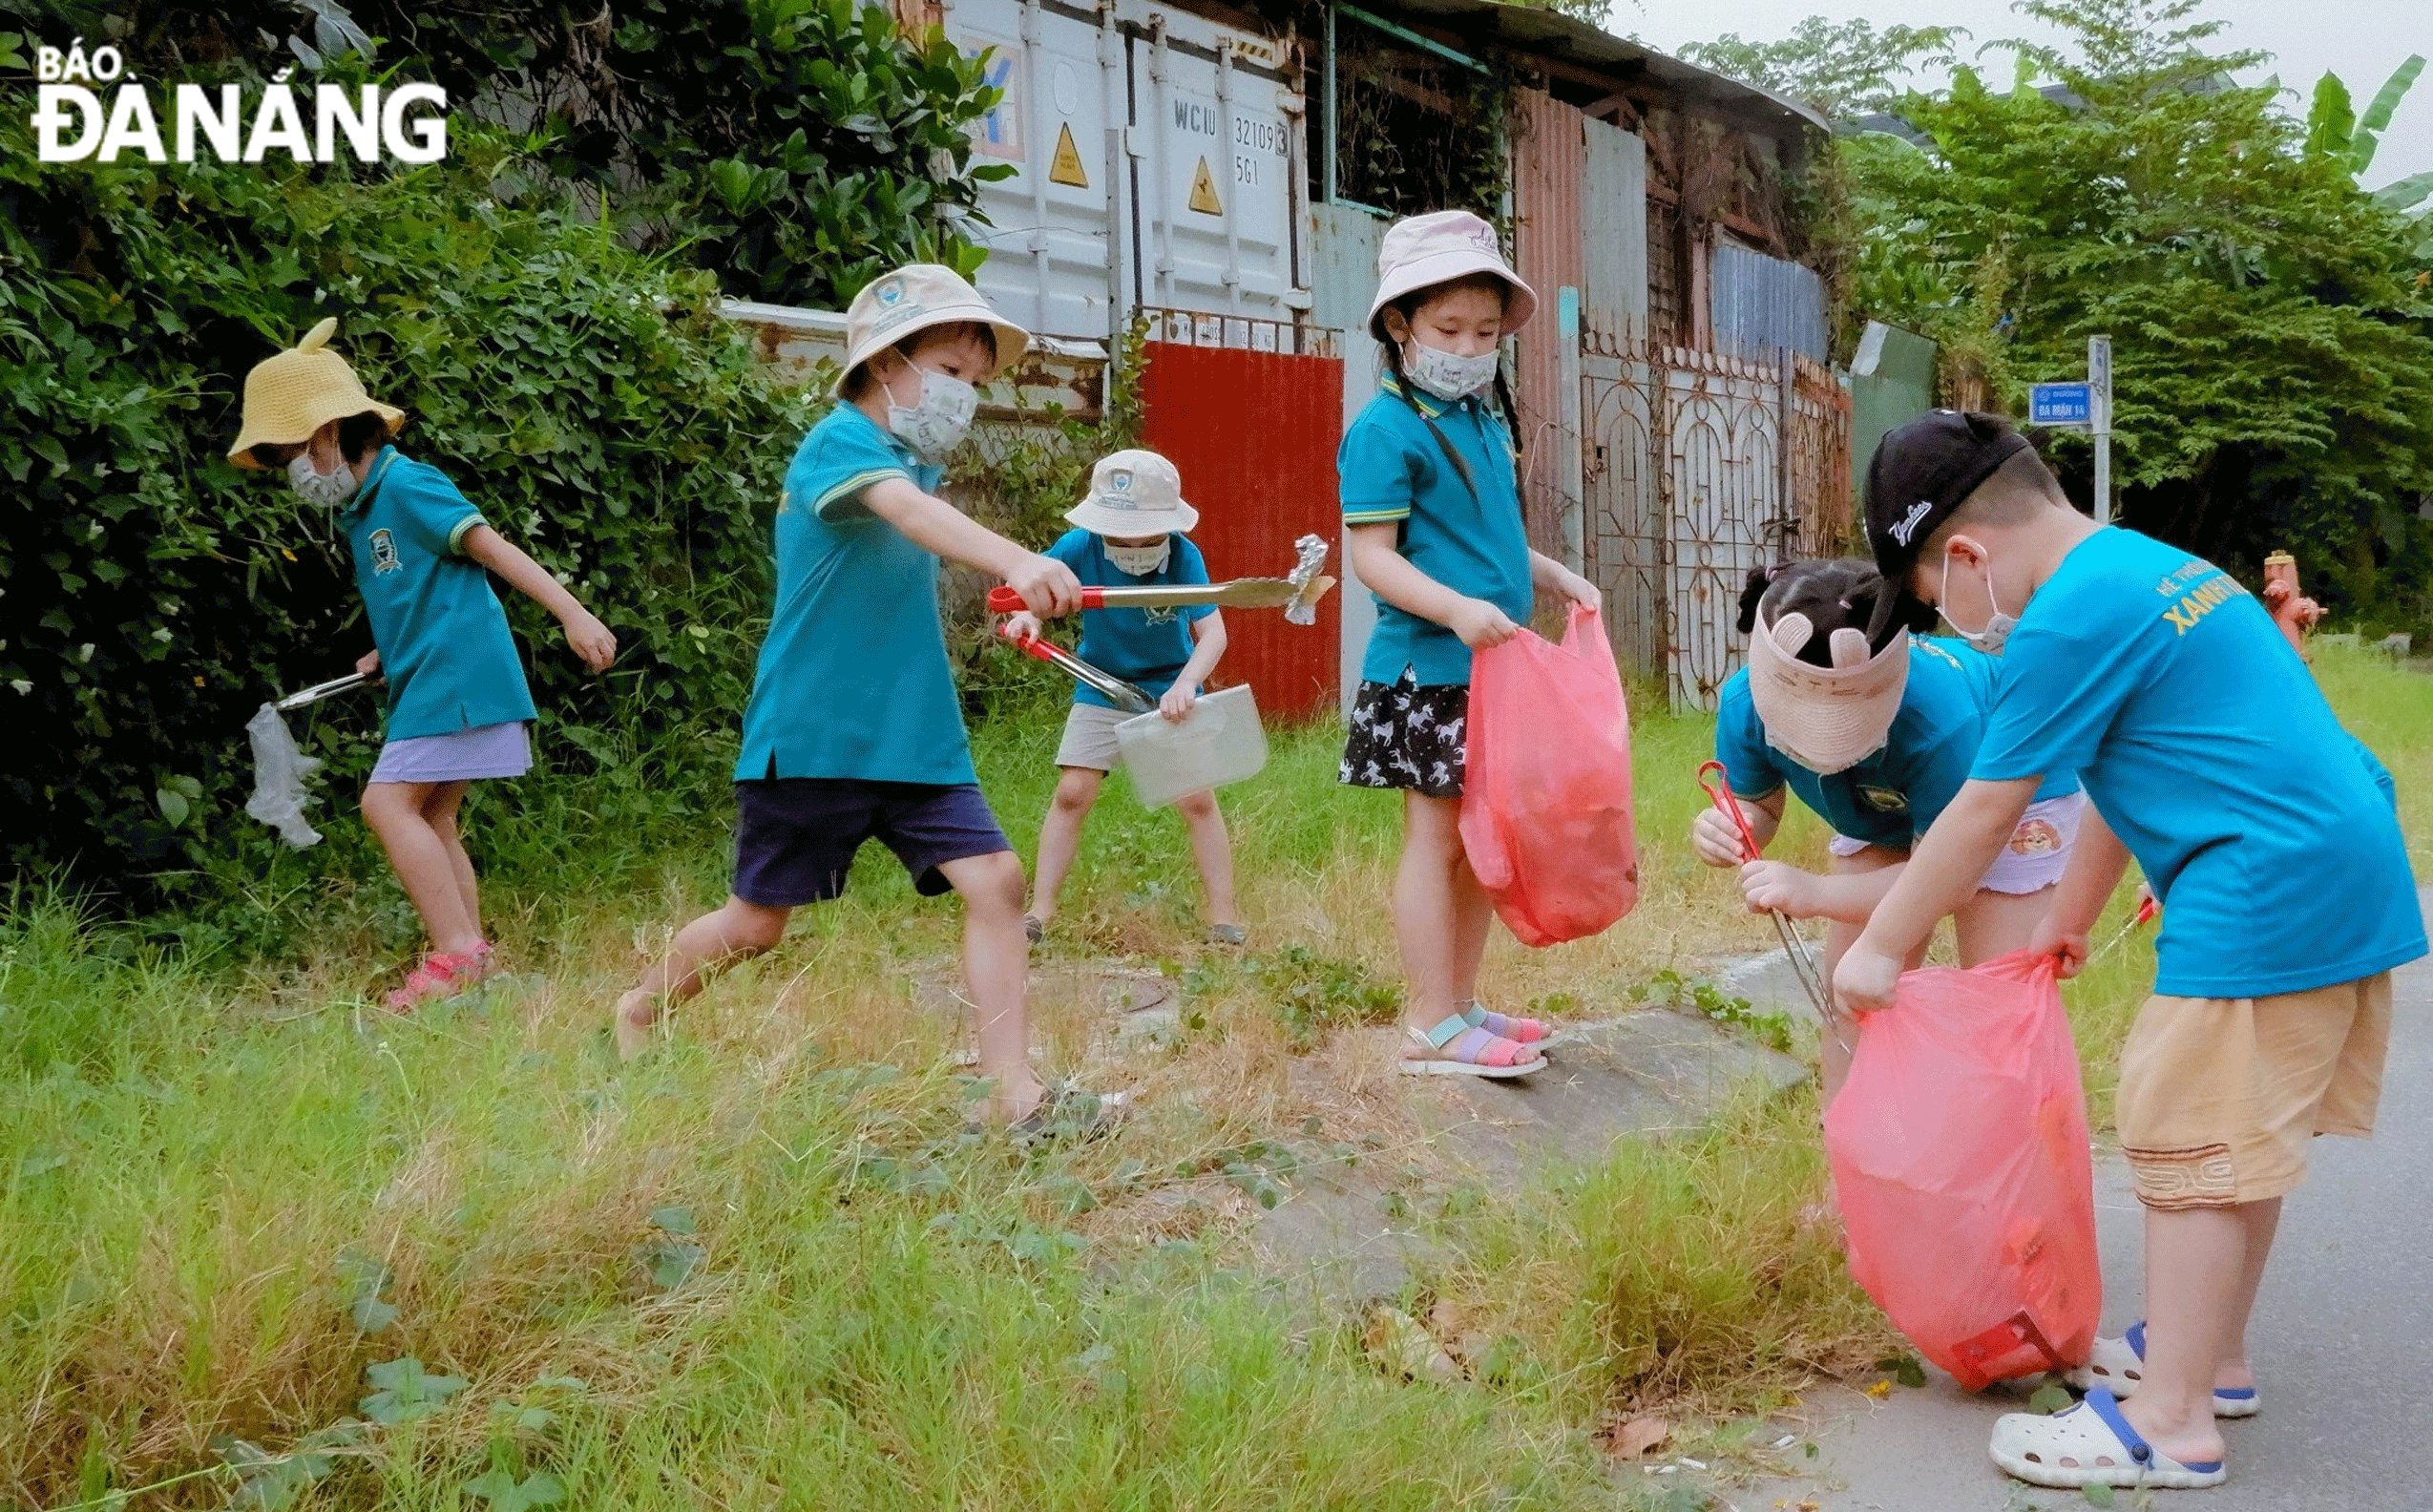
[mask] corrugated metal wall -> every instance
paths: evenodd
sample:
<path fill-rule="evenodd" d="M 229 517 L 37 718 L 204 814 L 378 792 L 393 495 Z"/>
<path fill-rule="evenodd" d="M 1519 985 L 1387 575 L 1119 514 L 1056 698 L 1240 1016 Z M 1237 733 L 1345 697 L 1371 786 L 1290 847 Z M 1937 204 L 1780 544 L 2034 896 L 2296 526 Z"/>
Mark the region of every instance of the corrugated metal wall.
<path fill-rule="evenodd" d="M 1203 549 L 1212 579 L 1278 575 L 1291 568 L 1296 538 L 1311 532 L 1334 541 L 1340 530 L 1334 460 L 1342 430 L 1343 362 L 1335 357 L 1155 342 L 1147 345 L 1142 397 L 1146 408 L 1143 444 L 1172 459 L 1202 518 L 1192 539 Z M 1262 711 L 1271 717 L 1310 716 L 1335 706 L 1340 673 L 1339 594 L 1321 601 L 1316 625 L 1291 626 L 1278 611 L 1238 611 L 1226 616 L 1229 645 L 1216 680 L 1220 684 L 1250 683 Z"/>
<path fill-rule="evenodd" d="M 1578 448 L 1579 437 L 1562 432 L 1560 334 L 1556 315 L 1560 288 L 1584 285 L 1586 146 L 1582 113 L 1538 90 L 1518 90 L 1514 115 L 1515 259 L 1517 271 L 1540 297 L 1540 306 L 1530 328 L 1519 339 L 1518 397 L 1522 424 L 1521 494 L 1530 541 L 1540 551 L 1561 556 L 1560 454 L 1564 447 Z"/>
<path fill-rule="evenodd" d="M 1934 409 L 1938 344 L 1903 328 L 1870 321 L 1850 367 L 1850 390 L 1854 408 L 1850 440 L 1854 496 L 1863 497 L 1865 473 L 1881 436 Z"/>
<path fill-rule="evenodd" d="M 1586 307 L 1644 322 L 1648 311 L 1646 151 L 1641 137 L 1606 121 L 1585 119 L 1585 227 L 1584 304 Z"/>
<path fill-rule="evenodd" d="M 1342 354 L 1343 422 L 1347 427 L 1376 392 L 1375 346 L 1363 327 L 1367 309 L 1377 286 L 1376 259 L 1388 220 L 1379 215 L 1351 206 L 1321 203 L 1312 207 L 1312 322 L 1339 333 L 1336 349 Z M 1345 715 L 1357 685 L 1357 672 L 1376 619 L 1374 600 L 1353 573 L 1338 529 L 1332 536 L 1338 542 L 1336 573 L 1342 580 L 1337 596 L 1341 632 L 1341 697 Z M 1336 497 L 1330 473 L 1329 498 Z"/>
<path fill-rule="evenodd" d="M 1775 350 L 1786 347 L 1822 363 L 1830 357 L 1825 288 L 1821 278 L 1812 269 L 1727 242 L 1718 242 L 1710 259 L 1710 310 L 1714 350 L 1751 361 L 1769 361 Z"/>

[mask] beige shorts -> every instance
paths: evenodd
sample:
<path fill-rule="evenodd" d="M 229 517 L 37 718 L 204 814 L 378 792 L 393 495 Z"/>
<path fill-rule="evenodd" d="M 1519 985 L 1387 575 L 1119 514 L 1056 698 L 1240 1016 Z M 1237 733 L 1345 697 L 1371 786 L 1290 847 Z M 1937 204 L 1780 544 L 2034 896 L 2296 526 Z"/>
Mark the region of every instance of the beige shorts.
<path fill-rule="evenodd" d="M 2303 993 L 2236 999 L 2151 996 L 2141 1009 L 2123 1049 L 2116 1102 L 2117 1127 L 2141 1202 L 2167 1210 L 2226 1207 L 2280 1197 L 2302 1184 L 2311 1138 L 2320 1133 L 2366 1138 L 2375 1124 L 2390 1026 L 2393 989 L 2388 972 Z"/>
<path fill-rule="evenodd" d="M 1055 761 L 1059 767 L 1080 767 L 1107 773 L 1120 765 L 1120 747 L 1115 732 L 1116 726 L 1137 716 L 1104 705 L 1076 703 L 1071 706 Z"/>

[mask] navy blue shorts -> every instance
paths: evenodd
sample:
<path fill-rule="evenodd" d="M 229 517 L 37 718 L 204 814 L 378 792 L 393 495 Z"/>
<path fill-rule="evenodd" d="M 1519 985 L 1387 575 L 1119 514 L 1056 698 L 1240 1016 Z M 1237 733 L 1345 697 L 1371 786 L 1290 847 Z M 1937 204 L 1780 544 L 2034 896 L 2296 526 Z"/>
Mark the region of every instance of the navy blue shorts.
<path fill-rule="evenodd" d="M 912 875 L 917 893 L 931 897 L 953 890 L 938 868 L 958 860 L 1013 850 L 977 786 L 945 786 L 850 779 L 775 778 L 735 783 L 739 812 L 733 892 L 742 900 L 764 907 L 791 908 L 833 899 L 843 894 L 853 859 L 864 842 L 875 838 L 890 849 Z"/>

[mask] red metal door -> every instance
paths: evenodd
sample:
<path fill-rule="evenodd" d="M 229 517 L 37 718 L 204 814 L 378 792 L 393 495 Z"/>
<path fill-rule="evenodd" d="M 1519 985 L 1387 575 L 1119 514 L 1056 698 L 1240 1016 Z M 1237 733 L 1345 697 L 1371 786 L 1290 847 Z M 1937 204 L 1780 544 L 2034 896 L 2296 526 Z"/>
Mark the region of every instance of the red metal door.
<path fill-rule="evenodd" d="M 1154 342 L 1148 344 L 1143 387 L 1144 444 L 1176 463 L 1186 497 L 1202 516 L 1192 537 L 1206 556 L 1211 579 L 1280 575 L 1293 566 L 1297 537 L 1311 533 L 1337 543 L 1341 528 L 1334 465 L 1342 426 L 1342 366 L 1336 357 Z M 1335 707 L 1340 672 L 1337 590 L 1321 602 L 1315 625 L 1290 625 L 1277 609 L 1227 612 L 1228 649 L 1213 681 L 1217 685 L 1250 683 L 1264 714 L 1302 718 Z M 1331 557 L 1326 571 L 1341 578 L 1342 565 Z"/>

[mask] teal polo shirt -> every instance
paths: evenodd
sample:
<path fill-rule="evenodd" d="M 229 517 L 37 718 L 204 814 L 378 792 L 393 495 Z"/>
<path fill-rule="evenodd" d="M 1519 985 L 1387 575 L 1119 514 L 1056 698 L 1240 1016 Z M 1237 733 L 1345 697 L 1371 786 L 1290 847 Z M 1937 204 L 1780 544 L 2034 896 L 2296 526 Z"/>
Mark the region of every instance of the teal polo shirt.
<path fill-rule="evenodd" d="M 1217 612 L 1214 605 L 1118 607 L 1082 611 L 1079 657 L 1100 669 L 1137 685 L 1158 699 L 1174 683 L 1197 647 L 1192 624 Z M 1180 533 L 1171 534 L 1168 562 L 1154 574 L 1137 577 L 1117 569 L 1097 534 L 1075 528 L 1058 539 L 1044 554 L 1070 566 L 1083 586 L 1115 587 L 1206 585 L 1210 579 L 1197 546 Z M 1076 682 L 1075 703 L 1112 708 L 1113 702 L 1087 684 Z"/>
<path fill-rule="evenodd" d="M 1377 394 L 1348 430 L 1337 452 L 1342 515 L 1346 527 L 1394 523 L 1401 555 L 1424 575 L 1460 594 L 1492 601 L 1517 623 L 1527 624 L 1534 603 L 1530 554 L 1522 519 L 1512 439 L 1501 418 L 1474 395 L 1447 404 L 1388 376 Z M 1363 681 L 1392 684 L 1409 668 L 1420 686 L 1468 685 L 1471 654 L 1453 631 L 1379 600 L 1362 668 Z M 1469 476 L 1466 483 L 1437 438 L 1439 432 L 1462 459 Z"/>
<path fill-rule="evenodd" d="M 745 718 L 736 779 L 828 778 L 954 786 L 976 782 L 948 659 L 938 599 L 941 561 L 866 508 L 863 495 L 873 483 L 901 478 L 933 494 L 942 475 L 849 403 L 839 403 L 808 433 L 787 469 L 773 528 L 776 599 Z"/>
<path fill-rule="evenodd" d="M 535 718 L 535 712 L 505 615 L 484 566 L 462 554 L 463 539 L 484 517 L 444 473 L 387 447 L 375 457 L 366 479 L 337 519 L 348 539 L 358 591 L 364 598 L 388 693 L 388 739 L 394 740 L 451 734 L 467 728 Z"/>

